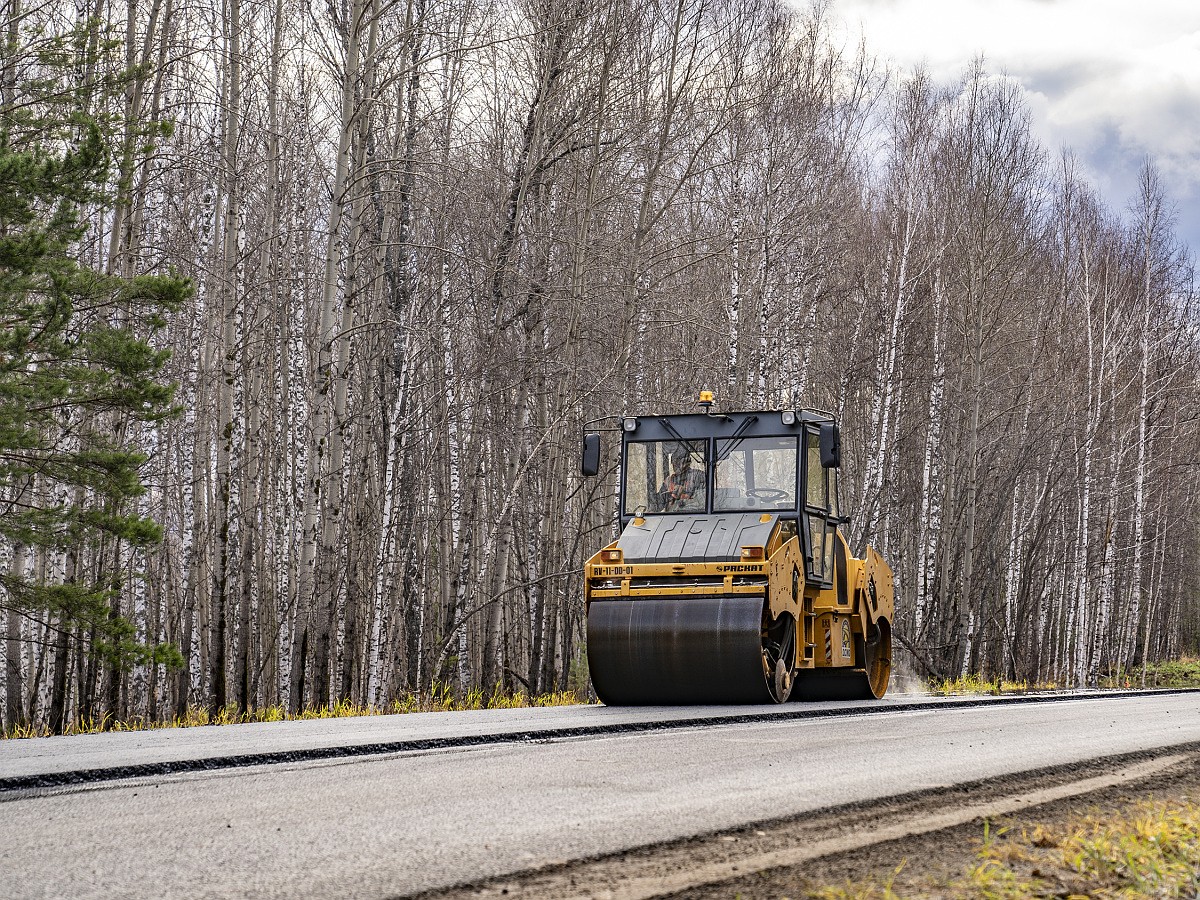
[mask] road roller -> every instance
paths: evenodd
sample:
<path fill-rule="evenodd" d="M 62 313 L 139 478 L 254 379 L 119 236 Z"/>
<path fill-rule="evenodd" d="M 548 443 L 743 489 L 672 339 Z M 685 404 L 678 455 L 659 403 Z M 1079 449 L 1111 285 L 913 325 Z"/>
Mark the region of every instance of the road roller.
<path fill-rule="evenodd" d="M 619 498 L 620 536 L 589 559 L 584 570 L 588 664 L 597 698 L 609 705 L 776 703 L 791 701 L 882 698 L 888 689 L 891 671 L 894 583 L 892 570 L 873 548 L 854 558 L 840 527 L 846 524 L 839 501 L 840 433 L 834 416 L 815 409 L 715 413 L 710 392 L 701 392 L 699 413 L 620 418 Z M 583 435 L 583 475 L 598 475 L 601 457 L 601 434 Z"/>

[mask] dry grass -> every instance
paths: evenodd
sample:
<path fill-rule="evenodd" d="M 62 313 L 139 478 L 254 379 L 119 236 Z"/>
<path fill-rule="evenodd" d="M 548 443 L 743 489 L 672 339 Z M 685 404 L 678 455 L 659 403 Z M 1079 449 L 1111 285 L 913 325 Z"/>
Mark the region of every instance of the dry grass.
<path fill-rule="evenodd" d="M 1112 672 L 1099 680 L 1099 688 L 1128 689 L 1163 687 L 1177 688 L 1200 687 L 1200 658 L 1184 655 L 1181 659 L 1150 664 L 1146 666 Z M 959 678 L 925 682 L 925 688 L 928 693 L 940 696 L 982 694 L 999 695 L 1058 690 L 1063 686 L 1053 682 L 1031 683 L 1024 681 L 1010 681 L 999 678 L 987 679 L 979 675 L 969 675 Z"/>
<path fill-rule="evenodd" d="M 555 692 L 531 696 L 522 691 L 507 693 L 497 689 L 487 693 L 477 688 L 460 696 L 448 687 L 436 685 L 429 693 L 409 694 L 384 706 L 361 705 L 342 700 L 327 707 L 309 707 L 296 714 L 289 713 L 281 706 L 262 707 L 240 713 L 231 705 L 213 715 L 210 710 L 200 707 L 189 707 L 185 715 L 167 720 L 152 720 L 140 717 L 115 721 L 106 716 L 100 719 L 72 722 L 65 733 L 69 735 L 114 732 L 282 721 L 390 715 L 420 712 L 441 712 L 471 710 L 563 706 L 585 704 L 586 700 L 574 691 Z M 50 732 L 45 725 L 22 726 L 0 735 L 3 739 L 12 739 L 49 736 Z"/>
<path fill-rule="evenodd" d="M 1132 900 L 1200 897 L 1200 805 L 1184 800 L 1137 803 L 1119 815 L 1078 816 L 1059 827 L 1035 825 L 1016 830 L 998 829 L 986 822 L 976 863 L 959 877 L 941 881 L 911 878 L 897 884 L 906 869 L 903 864 L 883 881 L 867 880 L 797 892 L 793 900 L 914 900 L 919 897 L 949 900 L 1025 900 L 1029 898 L 1122 898 Z"/>
<path fill-rule="evenodd" d="M 979 675 L 972 674 L 958 678 L 943 680 L 939 682 L 928 682 L 925 687 L 928 693 L 940 696 L 989 694 L 993 695 L 1030 693 L 1028 692 L 1057 690 L 1060 685 L 1050 682 L 1031 684 L 1026 681 L 1010 681 L 999 678 L 987 679 Z"/>
<path fill-rule="evenodd" d="M 1104 896 L 1134 898 L 1194 898 L 1200 890 L 1200 806 L 1186 801 L 1140 802 L 1118 817 L 1092 816 L 1075 819 L 1060 829 L 1035 826 L 1005 840 L 986 840 L 980 852 L 980 861 L 963 885 L 968 891 L 959 896 L 1006 897 L 1055 896 Z M 970 893 L 975 887 L 986 890 Z"/>

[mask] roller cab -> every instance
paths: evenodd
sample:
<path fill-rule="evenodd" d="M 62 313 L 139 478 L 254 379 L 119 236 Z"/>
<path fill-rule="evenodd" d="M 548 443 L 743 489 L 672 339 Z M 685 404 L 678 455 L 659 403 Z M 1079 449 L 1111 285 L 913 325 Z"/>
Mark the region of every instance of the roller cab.
<path fill-rule="evenodd" d="M 621 536 L 587 561 L 585 572 L 589 668 L 597 695 L 606 704 L 768 703 L 799 699 L 870 699 L 884 696 L 890 679 L 893 576 L 885 561 L 870 547 L 861 559 L 853 558 L 839 529 L 843 522 L 838 501 L 839 433 L 832 415 L 810 410 L 715 413 L 707 405 L 700 414 L 623 418 L 619 467 Z M 597 474 L 601 449 L 599 435 L 585 435 L 583 473 Z"/>

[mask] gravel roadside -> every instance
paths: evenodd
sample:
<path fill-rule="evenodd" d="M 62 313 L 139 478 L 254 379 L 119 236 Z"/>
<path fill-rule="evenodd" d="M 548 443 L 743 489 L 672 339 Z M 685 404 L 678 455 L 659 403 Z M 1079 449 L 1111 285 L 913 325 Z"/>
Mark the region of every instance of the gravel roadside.
<path fill-rule="evenodd" d="M 860 885 L 889 883 L 896 896 L 907 898 L 934 898 L 943 896 L 943 886 L 962 877 L 979 861 L 978 852 L 985 839 L 985 819 L 977 818 L 965 824 L 879 843 L 864 849 L 826 856 L 801 866 L 758 872 L 718 884 L 662 895 L 682 900 L 727 900 L 732 897 L 801 900 L 826 887 L 845 887 L 848 880 Z M 991 818 L 986 825 L 993 846 L 1019 840 L 1022 834 L 1033 832 L 1038 825 L 1048 830 L 1062 829 L 1072 820 L 1087 816 L 1108 819 L 1126 818 L 1141 802 L 1166 800 L 1200 802 L 1200 751 L 1193 749 L 1181 759 L 1149 778 L 1125 781 L 1110 787 Z M 1047 896 L 1069 896 L 1076 893 L 1070 883 L 1061 884 Z M 1032 873 L 1033 865 L 1014 865 L 1015 870 L 1026 877 Z"/>

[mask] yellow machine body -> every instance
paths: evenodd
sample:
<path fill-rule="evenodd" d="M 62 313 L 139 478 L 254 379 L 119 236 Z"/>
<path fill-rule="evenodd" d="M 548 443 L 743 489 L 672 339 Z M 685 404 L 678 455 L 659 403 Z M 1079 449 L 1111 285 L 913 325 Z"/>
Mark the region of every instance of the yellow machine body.
<path fill-rule="evenodd" d="M 836 496 L 836 470 L 840 448 L 817 470 L 819 441 L 837 444 L 836 427 L 828 415 L 801 411 L 788 417 L 768 412 L 654 418 L 625 430 L 622 461 L 623 530 L 620 538 L 597 552 L 586 564 L 584 584 L 589 630 L 588 652 L 593 682 L 601 699 L 609 703 L 781 702 L 790 699 L 867 699 L 883 697 L 890 681 L 894 582 L 892 570 L 870 546 L 861 558 L 853 557 L 843 535 Z M 691 449 L 688 465 L 704 472 L 687 476 L 691 494 L 673 510 L 669 498 L 658 511 L 634 504 L 648 496 L 670 494 L 672 475 L 664 479 L 665 491 L 652 488 L 673 463 L 646 460 L 681 446 Z"/>

